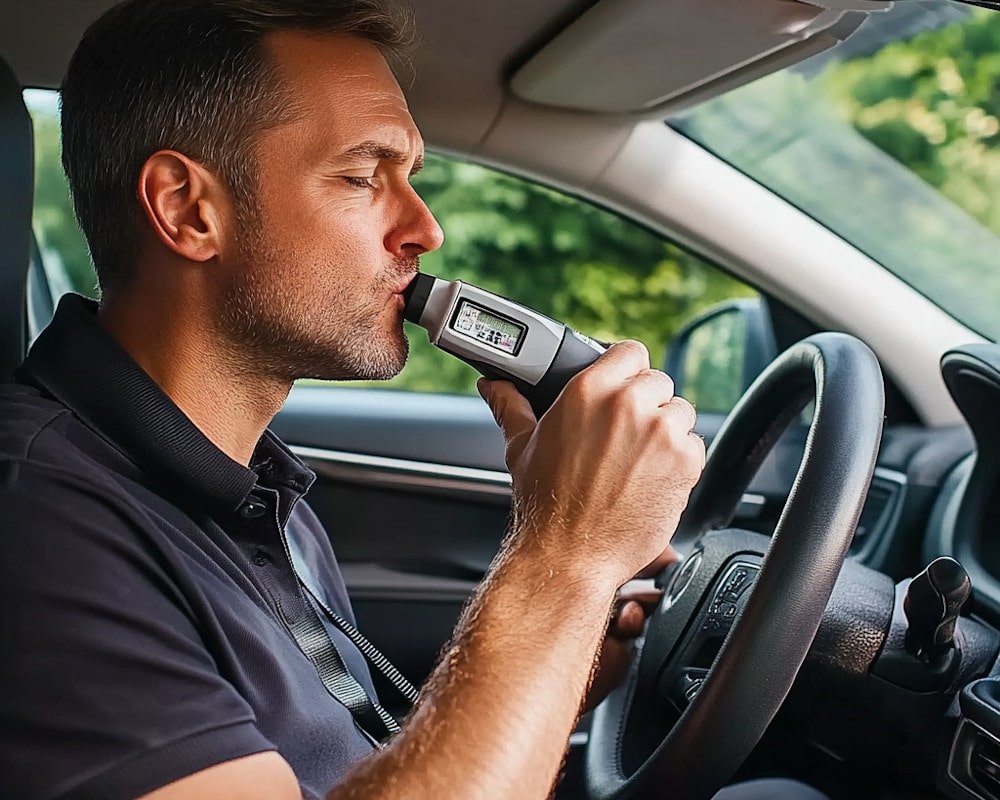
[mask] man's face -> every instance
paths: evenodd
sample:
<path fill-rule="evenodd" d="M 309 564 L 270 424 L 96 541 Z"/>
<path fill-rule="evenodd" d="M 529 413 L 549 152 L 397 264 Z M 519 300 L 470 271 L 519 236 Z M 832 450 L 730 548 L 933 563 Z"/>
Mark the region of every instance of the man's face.
<path fill-rule="evenodd" d="M 441 228 L 408 182 L 423 160 L 423 144 L 396 80 L 377 49 L 362 39 L 282 32 L 268 39 L 268 49 L 294 99 L 295 121 L 264 132 L 259 138 L 256 212 L 235 224 L 234 257 L 222 271 L 217 316 L 221 331 L 239 362 L 279 378 L 387 379 L 402 370 L 409 349 L 402 328 L 402 300 L 400 293 L 415 273 L 419 256 L 442 245 Z"/>

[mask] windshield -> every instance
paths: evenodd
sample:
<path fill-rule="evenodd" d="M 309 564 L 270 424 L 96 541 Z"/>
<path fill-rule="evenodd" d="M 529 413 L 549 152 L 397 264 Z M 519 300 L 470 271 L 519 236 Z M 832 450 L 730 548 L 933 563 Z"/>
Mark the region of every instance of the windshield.
<path fill-rule="evenodd" d="M 831 51 L 737 89 L 668 120 L 669 124 L 788 200 L 886 267 L 972 329 L 996 341 L 1000 336 L 1000 62 L 1000 13 L 934 0 L 911 0 L 870 18 L 855 35 Z"/>

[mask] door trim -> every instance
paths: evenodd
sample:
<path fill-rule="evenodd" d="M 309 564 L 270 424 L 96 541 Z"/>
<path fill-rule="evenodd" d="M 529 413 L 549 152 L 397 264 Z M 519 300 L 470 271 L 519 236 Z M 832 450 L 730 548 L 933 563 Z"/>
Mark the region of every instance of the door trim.
<path fill-rule="evenodd" d="M 293 445 L 289 448 L 301 458 L 311 463 L 318 473 L 327 478 L 378 488 L 392 488 L 404 490 L 461 495 L 500 504 L 509 504 L 512 494 L 511 476 L 507 472 L 441 464 Z"/>

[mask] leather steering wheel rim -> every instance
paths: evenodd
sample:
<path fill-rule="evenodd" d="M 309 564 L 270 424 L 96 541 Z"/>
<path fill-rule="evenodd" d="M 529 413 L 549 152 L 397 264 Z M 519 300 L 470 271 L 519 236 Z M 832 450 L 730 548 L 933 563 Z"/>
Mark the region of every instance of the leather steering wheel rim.
<path fill-rule="evenodd" d="M 815 409 L 801 464 L 745 609 L 730 631 L 699 692 L 655 750 L 633 774 L 627 776 L 622 765 L 623 740 L 636 685 L 634 664 L 630 680 L 615 690 L 594 712 L 586 756 L 587 793 L 590 800 L 618 800 L 667 794 L 678 800 L 706 800 L 721 788 L 755 746 L 783 702 L 810 647 L 850 545 L 867 494 L 881 439 L 884 410 L 884 386 L 877 358 L 862 341 L 841 333 L 820 333 L 795 344 L 775 360 L 750 387 L 726 421 L 710 448 L 705 468 L 674 538 L 683 547 L 706 531 L 725 527 L 761 462 L 808 401 L 815 397 Z M 649 622 L 653 626 L 666 601 L 665 597 Z"/>

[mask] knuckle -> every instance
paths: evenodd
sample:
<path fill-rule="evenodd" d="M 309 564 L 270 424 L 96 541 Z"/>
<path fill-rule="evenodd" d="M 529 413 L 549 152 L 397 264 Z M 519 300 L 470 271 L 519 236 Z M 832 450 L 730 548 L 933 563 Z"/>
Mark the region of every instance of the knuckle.
<path fill-rule="evenodd" d="M 567 388 L 570 392 L 576 401 L 586 401 L 596 396 L 599 392 L 599 387 L 601 383 L 600 375 L 594 371 L 589 369 L 583 371 L 573 378 Z"/>
<path fill-rule="evenodd" d="M 700 438 L 693 436 L 688 436 L 692 443 L 685 443 L 683 453 L 682 470 L 691 485 L 696 484 L 704 469 L 705 463 L 705 451 L 703 443 L 694 443 L 696 439 L 700 442 Z"/>
<path fill-rule="evenodd" d="M 652 370 L 658 377 L 660 383 L 662 384 L 664 392 L 669 395 L 671 399 L 674 397 L 674 393 L 675 385 L 673 380 L 667 373 L 660 370 Z"/>
<path fill-rule="evenodd" d="M 612 410 L 615 414 L 622 414 L 632 416 L 637 416 L 643 411 L 642 393 L 633 383 L 622 387 L 613 392 L 610 398 Z"/>
<path fill-rule="evenodd" d="M 694 433 L 688 433 L 688 451 L 696 467 L 700 471 L 704 466 L 707 451 L 704 439 L 701 436 Z"/>
<path fill-rule="evenodd" d="M 695 407 L 687 400 L 682 397 L 674 396 L 670 402 L 677 410 L 678 415 L 688 426 L 688 430 L 694 427 L 697 417 L 697 413 Z"/>
<path fill-rule="evenodd" d="M 648 368 L 649 362 L 649 355 L 648 350 L 644 344 L 636 340 L 629 339 L 619 343 L 617 347 L 625 351 L 628 356 L 637 360 L 641 360 Z"/>

